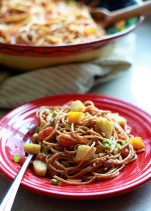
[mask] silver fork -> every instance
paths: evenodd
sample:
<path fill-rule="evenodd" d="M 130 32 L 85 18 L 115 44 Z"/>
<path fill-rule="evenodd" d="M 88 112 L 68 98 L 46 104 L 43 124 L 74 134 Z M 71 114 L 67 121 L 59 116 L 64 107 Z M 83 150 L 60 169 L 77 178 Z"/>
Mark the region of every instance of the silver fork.
<path fill-rule="evenodd" d="M 15 179 L 7 192 L 2 201 L 0 207 L 0 211 L 10 211 L 11 209 L 16 195 L 21 182 L 23 176 L 33 156 L 33 154 L 29 154 L 26 159 L 18 173 L 15 178 Z"/>

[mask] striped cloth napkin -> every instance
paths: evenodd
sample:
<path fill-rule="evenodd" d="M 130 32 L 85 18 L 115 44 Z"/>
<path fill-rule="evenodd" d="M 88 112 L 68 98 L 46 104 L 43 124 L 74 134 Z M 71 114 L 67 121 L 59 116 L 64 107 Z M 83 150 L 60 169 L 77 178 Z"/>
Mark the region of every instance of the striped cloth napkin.
<path fill-rule="evenodd" d="M 92 87 L 102 83 L 102 82 L 106 82 L 118 76 L 123 72 L 128 70 L 132 63 L 133 55 L 135 47 L 135 35 L 132 33 L 125 37 L 121 38 L 102 48 L 99 58 L 90 62 L 71 64 L 62 65 L 40 69 L 28 72 L 16 74 L 12 75 L 12 70 L 10 74 L 10 72 L 1 67 L 0 72 L 0 107 L 10 109 L 32 100 L 43 97 L 52 95 L 72 93 L 85 93 L 90 91 Z"/>

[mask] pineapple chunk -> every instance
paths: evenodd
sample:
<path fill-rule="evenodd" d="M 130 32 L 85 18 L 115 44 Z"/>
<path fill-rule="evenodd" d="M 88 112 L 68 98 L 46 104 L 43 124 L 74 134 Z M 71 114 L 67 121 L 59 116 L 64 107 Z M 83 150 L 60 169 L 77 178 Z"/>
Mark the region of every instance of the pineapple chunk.
<path fill-rule="evenodd" d="M 126 119 L 118 114 L 119 113 L 109 113 L 108 116 L 111 120 L 112 119 L 118 123 L 119 125 L 124 126 L 126 123 Z"/>
<path fill-rule="evenodd" d="M 29 154 L 38 154 L 39 153 L 41 149 L 41 145 L 37 144 L 29 143 L 28 144 L 24 144 L 23 147 L 25 152 Z"/>
<path fill-rule="evenodd" d="M 101 132 L 103 132 L 104 133 L 106 138 L 110 139 L 114 128 L 114 123 L 111 121 L 105 118 L 99 118 L 97 119 L 96 120 L 96 125 L 100 131 Z"/>
<path fill-rule="evenodd" d="M 47 171 L 47 165 L 43 162 L 40 160 L 34 160 L 33 163 L 33 168 L 35 175 L 43 177 L 46 175 Z"/>
<path fill-rule="evenodd" d="M 71 123 L 80 123 L 80 121 L 82 121 L 85 117 L 85 113 L 76 111 L 72 111 L 68 112 L 68 122 Z"/>
<path fill-rule="evenodd" d="M 75 158 L 75 161 L 79 162 L 80 161 L 84 158 L 85 155 L 88 151 L 89 149 L 90 151 L 87 155 L 85 158 L 85 160 L 87 160 L 91 159 L 94 154 L 96 150 L 96 147 L 94 147 L 90 150 L 90 146 L 86 145 L 79 145 L 77 151 Z"/>
<path fill-rule="evenodd" d="M 136 151 L 137 150 L 144 148 L 144 144 L 141 137 L 135 137 L 131 139 L 130 138 L 129 142 L 133 147 Z"/>
<path fill-rule="evenodd" d="M 96 33 L 96 29 L 92 27 L 87 28 L 85 29 L 85 33 L 88 35 L 92 35 Z"/>
<path fill-rule="evenodd" d="M 83 103 L 79 100 L 74 101 L 71 105 L 71 111 L 75 111 L 84 112 L 85 111 L 85 107 Z"/>

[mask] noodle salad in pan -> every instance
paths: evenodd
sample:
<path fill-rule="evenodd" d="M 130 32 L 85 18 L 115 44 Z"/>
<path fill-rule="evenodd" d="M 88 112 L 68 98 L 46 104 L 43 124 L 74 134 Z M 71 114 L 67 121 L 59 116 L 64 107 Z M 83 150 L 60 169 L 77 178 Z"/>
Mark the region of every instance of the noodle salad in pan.
<path fill-rule="evenodd" d="M 24 1 L 16 0 L 0 0 L 0 43 L 13 44 L 36 45 L 46 46 L 49 45 L 55 45 L 86 42 L 94 40 L 101 37 L 105 35 L 105 31 L 101 25 L 96 23 L 92 18 L 89 12 L 88 6 L 73 0 L 28 0 Z"/>
<path fill-rule="evenodd" d="M 43 177 L 47 177 L 51 179 L 51 183 L 55 185 L 64 183 L 74 185 L 87 184 L 110 179 L 119 175 L 122 169 L 127 165 L 137 159 L 137 153 L 145 151 L 145 147 L 141 137 L 135 137 L 131 133 L 131 129 L 128 125 L 126 119 L 117 113 L 113 113 L 108 110 L 102 110 L 97 108 L 92 101 L 87 101 L 83 102 L 79 100 L 74 100 L 62 106 L 44 106 L 39 108 L 36 114 L 38 125 L 33 136 L 33 143 L 24 143 L 24 151 L 27 153 L 31 153 L 36 154 L 32 163 L 33 170 L 35 175 Z"/>

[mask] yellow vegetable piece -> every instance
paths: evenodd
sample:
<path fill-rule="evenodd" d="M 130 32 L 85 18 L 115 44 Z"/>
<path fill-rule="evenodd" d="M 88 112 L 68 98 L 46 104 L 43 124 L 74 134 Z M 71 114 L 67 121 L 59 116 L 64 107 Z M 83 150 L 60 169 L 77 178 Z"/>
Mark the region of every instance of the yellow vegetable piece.
<path fill-rule="evenodd" d="M 112 119 L 120 125 L 123 126 L 126 124 L 126 119 L 118 114 L 119 113 L 109 113 L 108 116 L 111 120 Z"/>
<path fill-rule="evenodd" d="M 75 100 L 77 101 L 72 102 L 71 107 L 71 111 L 75 111 L 84 112 L 85 111 L 85 107 L 83 103 L 79 100 Z"/>
<path fill-rule="evenodd" d="M 29 154 L 38 154 L 41 150 L 41 145 L 37 144 L 30 143 L 28 144 L 24 144 L 23 148 L 24 146 L 24 151 Z"/>
<path fill-rule="evenodd" d="M 33 163 L 33 168 L 35 175 L 43 177 L 46 175 L 47 171 L 47 165 L 43 162 L 40 160 L 34 160 Z"/>
<path fill-rule="evenodd" d="M 88 35 L 92 35 L 96 33 L 96 29 L 91 27 L 90 29 L 90 27 L 85 29 L 85 33 Z"/>
<path fill-rule="evenodd" d="M 109 137 L 110 139 L 114 128 L 114 123 L 111 121 L 105 118 L 99 118 L 97 119 L 96 120 L 96 124 L 99 130 L 105 134 L 105 137 L 109 139 Z"/>
<path fill-rule="evenodd" d="M 138 150 L 144 148 L 144 146 L 145 146 L 141 137 L 135 137 L 129 140 L 130 145 L 131 144 L 135 150 Z"/>
<path fill-rule="evenodd" d="M 85 113 L 81 112 L 74 111 L 70 111 L 69 113 L 68 111 L 68 122 L 71 123 L 81 123 L 79 122 L 85 118 Z"/>
<path fill-rule="evenodd" d="M 116 24 L 116 28 L 118 29 L 122 29 L 125 25 L 125 20 L 120 20 L 122 21 L 118 21 Z"/>
<path fill-rule="evenodd" d="M 88 152 L 89 149 L 90 151 L 87 155 L 85 158 L 85 160 L 87 160 L 91 159 L 94 154 L 96 150 L 96 148 L 94 147 L 90 150 L 90 146 L 86 145 L 79 145 L 77 151 L 75 158 L 75 162 L 76 160 L 77 162 L 82 160 L 87 152 Z"/>

